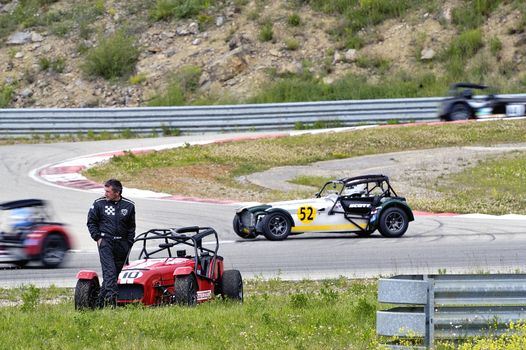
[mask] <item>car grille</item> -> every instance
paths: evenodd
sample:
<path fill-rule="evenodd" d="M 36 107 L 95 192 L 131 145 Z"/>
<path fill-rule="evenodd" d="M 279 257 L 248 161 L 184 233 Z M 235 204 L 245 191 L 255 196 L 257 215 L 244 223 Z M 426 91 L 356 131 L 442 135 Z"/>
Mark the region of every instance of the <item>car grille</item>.
<path fill-rule="evenodd" d="M 118 285 L 119 290 L 118 299 L 121 300 L 138 300 L 142 299 L 144 294 L 143 285 L 137 284 L 120 284 L 122 285 Z"/>
<path fill-rule="evenodd" d="M 254 226 L 253 218 L 253 214 L 251 212 L 245 211 L 241 216 L 241 221 L 244 227 L 250 227 Z"/>

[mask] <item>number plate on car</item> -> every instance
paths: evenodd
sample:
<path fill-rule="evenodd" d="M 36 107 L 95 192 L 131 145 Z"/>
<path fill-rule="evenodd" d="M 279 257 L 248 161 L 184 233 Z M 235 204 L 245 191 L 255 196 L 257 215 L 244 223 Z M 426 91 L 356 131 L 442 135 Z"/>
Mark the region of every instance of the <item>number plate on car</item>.
<path fill-rule="evenodd" d="M 525 105 L 521 104 L 510 104 L 506 106 L 506 116 L 513 117 L 524 116 L 525 112 Z"/>

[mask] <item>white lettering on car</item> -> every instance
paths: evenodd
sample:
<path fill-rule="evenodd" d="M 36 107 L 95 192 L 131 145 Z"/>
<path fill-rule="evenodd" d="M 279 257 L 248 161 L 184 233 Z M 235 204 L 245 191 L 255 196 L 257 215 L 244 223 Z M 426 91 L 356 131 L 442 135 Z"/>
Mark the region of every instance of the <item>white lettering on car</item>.
<path fill-rule="evenodd" d="M 143 273 L 140 271 L 130 270 L 126 270 L 128 271 L 122 271 L 119 275 L 118 283 L 123 284 L 133 284 L 135 279 L 138 278 L 142 277 Z"/>

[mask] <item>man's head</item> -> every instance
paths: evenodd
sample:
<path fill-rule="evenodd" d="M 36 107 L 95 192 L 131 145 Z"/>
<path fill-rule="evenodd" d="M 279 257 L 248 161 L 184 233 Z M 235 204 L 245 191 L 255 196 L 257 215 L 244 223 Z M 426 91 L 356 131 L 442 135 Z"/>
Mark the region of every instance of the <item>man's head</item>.
<path fill-rule="evenodd" d="M 105 196 L 107 200 L 114 201 L 118 200 L 121 198 L 122 190 L 122 185 L 120 181 L 115 179 L 110 179 L 105 182 L 104 187 L 105 185 Z"/>

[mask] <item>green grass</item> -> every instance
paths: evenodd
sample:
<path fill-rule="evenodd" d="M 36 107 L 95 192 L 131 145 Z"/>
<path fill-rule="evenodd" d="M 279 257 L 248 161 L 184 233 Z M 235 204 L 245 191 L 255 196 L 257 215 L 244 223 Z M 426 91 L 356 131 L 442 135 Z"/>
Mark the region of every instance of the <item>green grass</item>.
<path fill-rule="evenodd" d="M 133 187 L 140 187 L 163 192 L 194 195 L 192 187 L 174 190 L 171 184 L 157 184 L 158 177 L 146 174 L 170 172 L 172 168 L 191 166 L 210 167 L 219 165 L 228 169 L 227 175 L 215 177 L 212 173 L 207 181 L 220 183 L 222 187 L 236 189 L 244 187 L 233 179 L 238 176 L 260 171 L 279 166 L 308 164 L 317 161 L 346 158 L 364 155 L 399 151 L 468 145 L 490 145 L 498 143 L 526 142 L 526 121 L 500 121 L 496 123 L 477 123 L 455 124 L 366 129 L 348 133 L 336 133 L 300 136 L 275 139 L 268 139 L 201 146 L 192 146 L 142 155 L 130 155 L 112 158 L 107 164 L 87 170 L 86 175 L 98 182 L 112 176 L 119 178 Z M 275 198 L 279 195 L 259 188 L 260 195 L 266 200 Z M 416 201 L 412 209 L 421 210 L 429 209 L 429 203 Z M 500 212 L 502 208 L 487 207 L 488 213 Z M 517 213 L 517 208 L 511 206 L 513 202 L 509 202 L 507 209 Z M 437 211 L 447 211 L 449 205 Z M 525 193 L 520 191 L 516 195 L 524 200 L 520 193 Z M 458 208 L 464 203 L 458 201 Z M 216 193 L 217 197 L 226 195 Z M 228 197 L 229 191 L 224 191 Z"/>
<path fill-rule="evenodd" d="M 453 9 L 452 14 L 452 22 L 462 30 L 479 28 L 492 13 L 503 1 L 493 0 L 469 0 L 464 4 Z"/>
<path fill-rule="evenodd" d="M 32 299 L 15 307 L 0 307 L 0 332 L 2 336 L 2 346 L 11 349 L 49 348 L 54 349 L 89 349 L 93 348 L 110 349 L 120 348 L 135 349 L 164 349 L 169 348 L 202 349 L 339 349 L 347 348 L 358 349 L 377 348 L 375 329 L 375 312 L 377 307 L 376 281 L 353 281 L 342 278 L 336 280 L 288 282 L 275 279 L 269 281 L 253 280 L 245 281 L 245 301 L 242 305 L 219 300 L 199 305 L 194 308 L 171 306 L 151 308 L 139 307 L 130 307 L 82 312 L 75 312 L 71 298 L 73 292 L 69 290 L 70 298 L 53 305 L 39 302 L 39 296 Z M 47 294 L 43 291 L 35 294 Z"/>
<path fill-rule="evenodd" d="M 157 0 L 150 12 L 150 16 L 155 20 L 165 20 L 173 18 L 183 19 L 188 18 L 193 18 L 200 14 L 204 10 L 216 3 L 216 1 L 210 0 Z"/>
<path fill-rule="evenodd" d="M 196 93 L 199 86 L 199 81 L 202 71 L 200 67 L 192 65 L 188 65 L 182 67 L 176 72 L 172 76 L 165 92 L 153 97 L 151 101 L 147 104 L 151 106 L 174 106 L 187 104 L 192 99 L 197 97 L 193 94 Z"/>
<path fill-rule="evenodd" d="M 11 85 L 4 84 L 6 85 L 0 85 L 0 108 L 3 108 L 8 107 L 9 103 L 11 102 L 14 91 L 14 87 Z"/>
<path fill-rule="evenodd" d="M 217 299 L 194 307 L 165 306 L 149 308 L 138 305 L 91 311 L 75 311 L 73 305 L 73 290 L 53 287 L 40 289 L 30 286 L 12 289 L 0 289 L 0 299 L 5 306 L 0 306 L 0 332 L 2 336 L 2 346 L 7 349 L 131 349 L 165 349 L 169 348 L 206 349 L 349 349 L 357 350 L 384 349 L 380 344 L 390 340 L 376 336 L 375 321 L 377 310 L 387 307 L 377 303 L 377 280 L 351 280 L 342 278 L 318 281 L 305 280 L 293 282 L 276 278 L 268 280 L 256 279 L 244 281 L 245 299 L 243 305 Z M 507 332 L 497 337 L 490 336 L 464 339 L 455 345 L 449 341 L 435 341 L 436 350 L 481 350 L 485 349 L 522 350 L 526 344 L 526 326 L 522 324 L 511 324 Z"/>
<path fill-rule="evenodd" d="M 431 201 L 423 198 L 416 199 L 412 204 L 420 209 L 431 211 L 439 211 L 463 213 L 483 213 L 500 214 L 517 213 L 526 214 L 526 194 L 524 190 L 526 178 L 526 153 L 516 153 L 506 157 L 482 162 L 457 174 L 450 175 L 440 179 L 434 188 L 445 195 L 443 199 Z"/>

